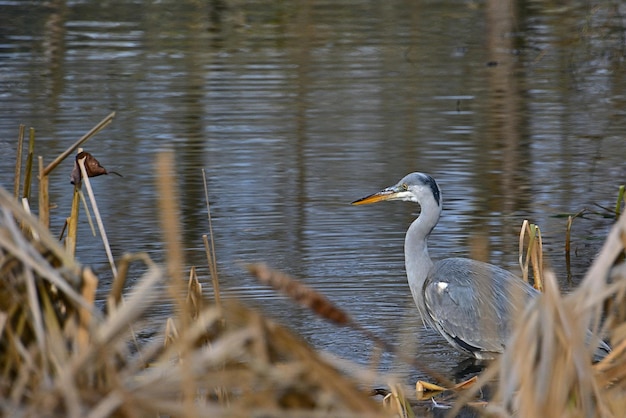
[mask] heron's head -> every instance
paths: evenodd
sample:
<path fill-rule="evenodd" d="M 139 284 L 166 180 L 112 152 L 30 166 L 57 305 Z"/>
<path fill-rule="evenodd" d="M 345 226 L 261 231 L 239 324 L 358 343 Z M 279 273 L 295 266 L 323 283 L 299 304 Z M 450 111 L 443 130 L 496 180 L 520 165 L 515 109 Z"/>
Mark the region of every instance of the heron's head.
<path fill-rule="evenodd" d="M 390 201 L 395 200 L 416 202 L 422 204 L 427 199 L 433 199 L 439 207 L 441 204 L 441 192 L 434 178 L 424 173 L 415 172 L 407 175 L 396 184 L 380 191 L 352 202 L 353 205 L 361 205 L 374 203 L 382 201 Z"/>

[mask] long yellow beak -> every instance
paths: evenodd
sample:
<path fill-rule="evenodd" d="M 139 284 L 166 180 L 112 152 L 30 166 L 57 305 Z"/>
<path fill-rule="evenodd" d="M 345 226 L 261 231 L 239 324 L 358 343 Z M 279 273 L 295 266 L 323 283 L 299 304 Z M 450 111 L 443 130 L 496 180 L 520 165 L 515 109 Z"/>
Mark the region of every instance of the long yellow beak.
<path fill-rule="evenodd" d="M 398 193 L 393 189 L 389 188 L 373 194 L 354 201 L 350 204 L 355 205 L 362 205 L 369 204 L 389 200 L 395 197 Z"/>

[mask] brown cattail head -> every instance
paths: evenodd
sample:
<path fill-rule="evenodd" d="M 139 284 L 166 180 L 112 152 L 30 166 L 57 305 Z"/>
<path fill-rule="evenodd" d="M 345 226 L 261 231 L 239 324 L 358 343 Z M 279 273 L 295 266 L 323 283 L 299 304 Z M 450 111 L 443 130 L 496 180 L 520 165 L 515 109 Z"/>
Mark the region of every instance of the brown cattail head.
<path fill-rule="evenodd" d="M 290 276 L 277 270 L 272 269 L 265 264 L 261 263 L 257 263 L 247 265 L 249 272 L 257 278 L 260 282 L 270 286 L 288 296 L 292 299 L 311 310 L 319 316 L 339 325 L 346 325 L 352 322 L 349 315 L 334 305 L 326 298 L 315 290 L 299 282 Z"/>
<path fill-rule="evenodd" d="M 114 174 L 122 177 L 122 175 L 116 172 L 112 171 L 107 171 L 98 161 L 93 155 L 87 152 L 83 151 L 78 153 L 76 157 L 74 167 L 70 176 L 71 182 L 70 183 L 80 187 L 82 178 L 79 162 L 81 159 L 85 158 L 85 168 L 88 177 L 94 177 L 102 175 L 110 174 Z"/>

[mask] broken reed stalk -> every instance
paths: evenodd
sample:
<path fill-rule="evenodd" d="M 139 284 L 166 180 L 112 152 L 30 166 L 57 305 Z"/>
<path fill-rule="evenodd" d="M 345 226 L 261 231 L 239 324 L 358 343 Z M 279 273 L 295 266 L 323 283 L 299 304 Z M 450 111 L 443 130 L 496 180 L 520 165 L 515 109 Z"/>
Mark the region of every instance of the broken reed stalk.
<path fill-rule="evenodd" d="M 196 272 L 195 266 L 191 266 L 187 289 L 187 297 L 186 301 L 188 305 L 191 315 L 191 319 L 196 319 L 199 315 L 202 310 L 202 286 L 199 281 Z"/>
<path fill-rule="evenodd" d="M 130 263 L 134 258 L 128 254 L 124 254 L 118 263 L 118 274 L 114 277 L 112 282 L 111 289 L 107 297 L 107 307 L 109 312 L 112 312 L 122 299 L 122 295 L 129 269 Z"/>
<path fill-rule="evenodd" d="M 586 209 L 583 209 L 577 213 L 573 216 L 569 215 L 566 226 L 565 241 L 565 250 L 566 272 L 568 282 L 571 282 L 572 277 L 571 272 L 571 231 L 573 224 L 574 219 L 581 216 L 585 213 Z"/>
<path fill-rule="evenodd" d="M 540 229 L 537 225 L 529 223 L 528 220 L 524 220 L 520 233 L 519 240 L 519 262 L 522 273 L 522 278 L 525 282 L 529 283 L 529 267 L 532 266 L 534 280 L 533 285 L 536 289 L 541 291 L 543 287 L 542 282 L 543 258 L 543 249 Z M 526 235 L 528 235 L 528 248 L 524 259 L 524 245 Z"/>
<path fill-rule="evenodd" d="M 105 249 L 106 254 L 111 267 L 112 272 L 114 277 L 117 276 L 117 269 L 113 257 L 104 226 L 99 211 L 97 204 L 86 170 L 84 163 L 85 159 L 83 158 L 78 161 L 83 178 L 83 181 L 86 187 L 90 200 L 91 204 Z"/>
<path fill-rule="evenodd" d="M 30 195 L 31 184 L 32 172 L 33 161 L 34 155 L 35 133 L 34 128 L 29 128 L 29 143 L 25 174 L 23 190 L 23 194 L 22 196 L 28 199 Z"/>
<path fill-rule="evenodd" d="M 49 177 L 44 175 L 43 174 L 43 159 L 40 155 L 38 158 L 39 174 L 39 181 L 40 183 L 38 196 L 39 206 L 39 218 L 41 223 L 47 228 L 49 228 L 50 211 L 49 198 L 48 187 Z"/>
<path fill-rule="evenodd" d="M 14 176 L 14 186 L 13 195 L 16 200 L 19 196 L 21 176 L 22 161 L 23 147 L 23 142 L 25 130 L 25 125 L 21 124 L 19 126 L 17 145 L 16 156 L 16 162 Z"/>
<path fill-rule="evenodd" d="M 528 224 L 528 220 L 524 220 L 520 231 L 519 238 L 519 247 L 518 251 L 519 261 L 520 268 L 522 272 L 522 279 L 528 283 L 528 257 L 524 258 L 525 238 L 527 232 Z"/>
<path fill-rule="evenodd" d="M 21 199 L 22 206 L 25 211 L 30 214 L 32 214 L 29 203 L 28 199 L 24 198 Z M 30 232 L 35 240 L 39 239 L 38 238 L 38 236 L 36 232 L 31 229 Z M 22 228 L 24 229 L 27 227 L 24 225 L 22 225 Z"/>
<path fill-rule="evenodd" d="M 48 176 L 61 162 L 82 144 L 101 130 L 111 123 L 116 113 L 112 112 L 82 137 L 58 156 L 47 166 L 43 169 L 43 161 L 40 156 L 39 181 L 40 181 L 39 198 L 40 221 L 47 227 L 49 227 L 49 219 Z M 72 213 L 69 218 L 76 222 L 69 225 L 68 234 L 68 239 L 66 242 L 66 247 L 71 255 L 75 254 L 76 244 L 78 213 L 77 198 L 74 194 L 72 204 Z M 34 141 L 34 130 L 31 129 L 32 140 Z M 73 192 L 77 193 L 76 186 Z"/>
<path fill-rule="evenodd" d="M 220 308 L 221 304 L 220 299 L 219 280 L 216 261 L 214 237 L 212 226 L 212 219 L 210 209 L 210 204 L 205 170 L 202 168 L 204 190 L 206 203 L 209 231 L 210 243 L 206 234 L 202 235 L 204 246 L 213 286 L 215 302 L 217 307 Z"/>
<path fill-rule="evenodd" d="M 72 202 L 70 215 L 66 222 L 68 227 L 67 230 L 67 234 L 65 244 L 66 249 L 71 256 L 74 256 L 76 252 L 77 241 L 80 200 L 80 189 L 75 185 L 73 189 Z"/>
<path fill-rule="evenodd" d="M 533 285 L 537 290 L 542 291 L 543 289 L 543 245 L 541 231 L 539 226 L 533 224 L 534 233 L 533 234 L 533 248 L 534 250 L 532 254 L 532 264 L 534 281 Z"/>
<path fill-rule="evenodd" d="M 66 158 L 71 154 L 86 141 L 110 124 L 115 116 L 115 112 L 112 112 L 102 120 L 72 145 L 63 152 L 44 169 L 43 175 L 47 176 Z"/>

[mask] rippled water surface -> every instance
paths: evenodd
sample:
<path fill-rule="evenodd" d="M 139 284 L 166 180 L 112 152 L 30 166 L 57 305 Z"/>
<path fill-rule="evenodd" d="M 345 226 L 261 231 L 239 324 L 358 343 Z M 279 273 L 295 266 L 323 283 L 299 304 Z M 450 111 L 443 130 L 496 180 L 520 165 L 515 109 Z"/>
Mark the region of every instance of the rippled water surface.
<path fill-rule="evenodd" d="M 565 214 L 588 210 L 586 217 L 574 221 L 571 275 L 580 280 L 612 223 L 603 208 L 614 208 L 618 186 L 625 181 L 626 88 L 624 6 L 607 2 L 593 7 L 582 1 L 557 7 L 539 2 L 523 2 L 513 8 L 505 2 L 419 1 L 202 2 L 181 0 L 174 2 L 88 1 L 0 2 L 0 183 L 12 191 L 18 124 L 36 128 L 36 154 L 49 162 L 111 111 L 117 112 L 113 123 L 84 146 L 107 168 L 125 175 L 100 177 L 93 181 L 114 256 L 143 250 L 162 262 L 164 248 L 158 221 L 154 163 L 157 151 L 174 151 L 187 263 L 198 265 L 206 288 L 210 289 L 201 235 L 209 233 L 201 172 L 206 173 L 223 292 L 246 300 L 295 330 L 316 346 L 366 364 L 373 344 L 358 333 L 335 328 L 259 284 L 242 270 L 242 262 L 266 261 L 317 288 L 366 327 L 396 343 L 403 350 L 418 350 L 420 358 L 445 375 L 454 373 L 462 359 L 435 332 L 421 328 L 406 282 L 402 254 L 404 232 L 419 209 L 403 202 L 353 208 L 348 202 L 392 184 L 411 170 L 433 173 L 443 190 L 446 210 L 429 243 L 433 257 L 477 255 L 517 272 L 518 231 L 524 218 L 541 225 L 548 261 L 569 289 L 564 253 Z M 52 231 L 60 231 L 70 208 L 72 162 L 67 160 L 51 177 Z M 79 258 L 96 269 L 105 289 L 111 277 L 104 251 L 82 219 Z M 414 377 L 420 373 L 393 361 L 385 356 L 382 368 Z M 160 325 L 169 308 L 154 313 Z"/>

